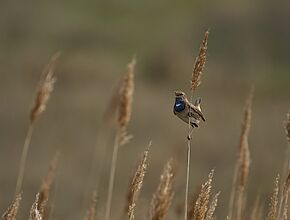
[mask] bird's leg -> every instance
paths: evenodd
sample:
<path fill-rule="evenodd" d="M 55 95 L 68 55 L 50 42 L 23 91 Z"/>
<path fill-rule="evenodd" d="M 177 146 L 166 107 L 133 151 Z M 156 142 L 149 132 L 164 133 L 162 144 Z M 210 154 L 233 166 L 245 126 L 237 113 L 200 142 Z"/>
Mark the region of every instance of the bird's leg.
<path fill-rule="evenodd" d="M 191 127 L 187 137 L 188 140 L 191 140 L 191 136 L 193 131 L 193 128 Z"/>

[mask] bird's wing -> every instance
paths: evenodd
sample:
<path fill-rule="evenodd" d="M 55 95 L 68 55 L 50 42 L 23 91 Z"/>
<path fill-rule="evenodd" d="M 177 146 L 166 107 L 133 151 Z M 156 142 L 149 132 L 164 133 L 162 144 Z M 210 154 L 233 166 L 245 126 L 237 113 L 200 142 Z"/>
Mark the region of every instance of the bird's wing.
<path fill-rule="evenodd" d="M 188 102 L 188 104 L 192 110 L 198 114 L 201 118 L 204 122 L 205 121 L 205 117 L 204 117 L 202 112 L 194 105 L 192 103 Z"/>

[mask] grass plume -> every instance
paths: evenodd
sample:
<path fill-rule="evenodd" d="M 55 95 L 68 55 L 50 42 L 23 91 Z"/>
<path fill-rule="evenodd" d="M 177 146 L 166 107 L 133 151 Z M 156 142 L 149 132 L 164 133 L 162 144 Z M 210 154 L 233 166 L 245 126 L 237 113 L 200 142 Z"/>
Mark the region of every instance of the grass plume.
<path fill-rule="evenodd" d="M 193 211 L 191 213 L 189 217 L 190 220 L 205 220 L 207 214 L 209 202 L 210 202 L 210 198 L 211 194 L 213 177 L 214 173 L 214 170 L 212 170 L 209 175 L 208 178 L 208 180 L 201 186 L 201 190 L 195 203 L 192 208 Z"/>
<path fill-rule="evenodd" d="M 201 83 L 201 79 L 207 58 L 207 47 L 208 41 L 209 31 L 206 31 L 204 37 L 204 38 L 200 46 L 199 53 L 195 61 L 194 68 L 193 68 L 191 84 L 191 89 L 194 91 Z"/>
<path fill-rule="evenodd" d="M 229 214 L 230 219 L 235 218 L 233 219 L 242 220 L 242 213 L 244 208 L 245 196 L 244 192 L 245 190 L 246 184 L 248 180 L 250 164 L 250 153 L 248 141 L 248 138 L 250 130 L 252 115 L 252 103 L 254 91 L 254 87 L 252 87 L 250 91 L 249 96 L 247 97 L 245 106 L 244 110 L 244 114 L 242 122 L 240 139 L 239 144 L 239 148 L 238 157 L 235 170 L 230 201 Z"/>
<path fill-rule="evenodd" d="M 42 217 L 40 210 L 38 209 L 39 205 L 39 193 L 37 193 L 36 198 L 30 210 L 30 215 L 29 220 L 41 220 L 43 219 L 43 215 Z"/>
<path fill-rule="evenodd" d="M 133 136 L 129 135 L 128 136 L 127 127 L 131 118 L 132 111 L 132 107 L 134 88 L 134 70 L 136 62 L 135 58 L 133 58 L 131 62 L 128 64 L 127 69 L 127 73 L 124 77 L 120 88 L 119 95 L 118 116 L 119 136 L 119 140 L 120 146 L 121 146 L 127 143 L 132 137 Z"/>
<path fill-rule="evenodd" d="M 218 192 L 213 198 L 208 210 L 206 216 L 205 220 L 213 220 L 214 218 L 215 209 L 216 209 L 218 202 L 218 198 L 220 194 L 220 192 Z"/>
<path fill-rule="evenodd" d="M 258 195 L 255 201 L 254 205 L 251 212 L 250 219 L 253 220 L 258 220 L 262 219 L 262 205 L 260 199 L 260 198 Z"/>
<path fill-rule="evenodd" d="M 128 195 L 128 203 L 127 212 L 130 220 L 132 220 L 135 218 L 134 214 L 136 206 L 137 201 L 142 187 L 144 178 L 147 171 L 148 165 L 148 157 L 149 149 L 151 145 L 151 142 L 148 147 L 144 152 L 141 160 L 135 172 L 131 181 L 130 187 Z"/>
<path fill-rule="evenodd" d="M 274 185 L 273 193 L 271 198 L 270 205 L 267 217 L 266 219 L 269 220 L 277 220 L 277 215 L 279 199 L 279 175 L 278 175 L 275 180 Z"/>
<path fill-rule="evenodd" d="M 206 31 L 202 43 L 201 43 L 198 56 L 196 58 L 192 74 L 191 84 L 191 88 L 192 92 L 190 100 L 192 103 L 193 94 L 194 92 L 201 83 L 201 79 L 207 58 L 207 47 L 208 41 L 209 31 Z M 185 197 L 185 201 L 184 205 L 185 205 L 184 219 L 187 220 L 188 214 L 188 205 L 189 187 L 190 171 L 191 151 L 191 134 L 192 132 L 190 122 L 190 118 L 188 122 L 187 153 L 187 157 L 186 162 L 187 160 L 186 173 L 186 178 Z"/>
<path fill-rule="evenodd" d="M 150 218 L 148 219 L 155 220 L 161 220 L 165 219 L 166 215 L 167 214 L 172 201 L 173 195 L 173 186 L 175 174 L 173 166 L 173 159 L 170 159 L 165 166 L 162 174 L 160 178 L 160 182 L 158 187 L 157 190 L 153 196 L 150 207 Z"/>
<path fill-rule="evenodd" d="M 40 188 L 38 197 L 38 201 L 37 205 L 38 205 L 37 209 L 39 210 L 41 216 L 43 216 L 43 219 L 48 219 L 48 211 L 46 206 L 48 201 L 49 197 L 50 190 L 55 178 L 55 174 L 58 162 L 58 160 L 59 154 L 57 153 L 51 162 L 49 168 L 48 172 L 46 176 L 43 180 Z"/>
<path fill-rule="evenodd" d="M 60 55 L 60 53 L 56 53 L 51 59 L 47 66 L 45 68 L 42 74 L 36 94 L 35 101 L 33 108 L 31 110 L 30 115 L 30 119 L 31 123 L 34 123 L 39 116 L 45 111 L 47 104 L 48 101 L 52 92 L 53 92 L 55 82 L 56 82 L 55 72 L 56 62 L 58 59 Z"/>
<path fill-rule="evenodd" d="M 125 75 L 121 84 L 119 96 L 118 115 L 118 127 L 117 132 L 114 143 L 112 157 L 110 172 L 108 191 L 106 209 L 105 216 L 105 220 L 109 220 L 111 215 L 111 206 L 113 193 L 115 174 L 119 147 L 129 142 L 132 137 L 131 135 L 128 135 L 127 128 L 129 122 L 131 118 L 134 87 L 134 70 L 136 61 L 134 57 L 131 62 L 127 66 L 127 72 Z"/>
<path fill-rule="evenodd" d="M 48 101 L 53 90 L 55 81 L 56 81 L 55 76 L 55 70 L 56 62 L 60 55 L 59 53 L 58 53 L 53 56 L 48 64 L 45 68 L 42 74 L 38 88 L 36 94 L 35 102 L 33 108 L 31 109 L 30 116 L 30 122 L 25 140 L 22 151 L 19 168 L 19 174 L 18 174 L 16 187 L 15 194 L 19 194 L 20 191 L 22 187 L 25 169 L 27 157 L 29 150 L 31 139 L 33 132 L 35 123 L 37 118 L 45 111 L 47 104 Z"/>
<path fill-rule="evenodd" d="M 17 215 L 19 208 L 22 197 L 22 195 L 20 192 L 15 198 L 11 204 L 8 208 L 4 213 L 2 216 L 2 220 L 16 220 Z"/>
<path fill-rule="evenodd" d="M 87 212 L 87 216 L 86 216 L 85 220 L 95 220 L 96 218 L 96 216 L 97 212 L 96 214 L 97 198 L 97 194 L 95 190 L 92 195 L 91 202 L 89 208 Z"/>

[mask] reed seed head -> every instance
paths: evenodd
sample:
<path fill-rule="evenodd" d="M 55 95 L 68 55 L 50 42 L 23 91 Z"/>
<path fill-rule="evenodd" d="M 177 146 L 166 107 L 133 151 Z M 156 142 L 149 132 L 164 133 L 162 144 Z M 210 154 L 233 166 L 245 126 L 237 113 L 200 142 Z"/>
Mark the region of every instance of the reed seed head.
<path fill-rule="evenodd" d="M 96 216 L 96 212 L 97 200 L 97 193 L 95 190 L 92 195 L 91 202 L 89 208 L 87 212 L 87 215 L 85 219 L 88 220 L 95 220 Z"/>
<path fill-rule="evenodd" d="M 127 127 L 130 120 L 131 119 L 132 107 L 134 88 L 134 70 L 136 62 L 135 58 L 133 58 L 131 62 L 128 64 L 127 68 L 127 72 L 122 81 L 119 93 L 119 97 L 118 118 L 118 122 L 120 134 L 120 145 L 122 145 L 130 141 L 131 137 L 131 136 L 127 134 Z"/>
<path fill-rule="evenodd" d="M 199 53 L 195 61 L 194 68 L 193 68 L 191 84 L 191 89 L 194 91 L 201 83 L 201 79 L 207 58 L 207 47 L 208 41 L 209 31 L 206 31 L 204 37 L 204 38 L 200 46 Z"/>
<path fill-rule="evenodd" d="M 279 175 L 278 175 L 275 180 L 273 192 L 270 203 L 269 212 L 268 210 L 267 220 L 276 220 L 277 218 L 277 212 L 279 200 L 278 195 L 279 197 L 279 177 L 280 179 Z"/>
<path fill-rule="evenodd" d="M 54 85 L 56 81 L 55 74 L 55 70 L 56 62 L 58 59 L 60 55 L 60 53 L 58 53 L 53 56 L 48 64 L 43 71 L 39 84 L 36 94 L 35 102 L 33 107 L 30 113 L 30 123 L 34 123 L 39 116 L 45 111 L 47 104 L 47 103 L 54 88 Z"/>
<path fill-rule="evenodd" d="M 194 220 L 204 220 L 206 216 L 206 214 L 208 210 L 208 206 L 210 199 L 211 194 L 213 177 L 214 173 L 214 170 L 211 170 L 210 175 L 209 173 L 208 180 L 201 186 L 201 190 L 195 203 L 193 215 L 192 217 L 191 215 L 189 219 Z"/>
<path fill-rule="evenodd" d="M 128 196 L 128 205 L 127 212 L 130 220 L 133 220 L 134 218 L 134 214 L 136 205 L 143 183 L 144 178 L 147 171 L 148 163 L 148 157 L 149 149 L 151 145 L 151 143 L 150 143 L 147 149 L 144 151 L 143 156 L 135 172 L 131 182 L 129 191 Z"/>
<path fill-rule="evenodd" d="M 46 219 L 46 218 L 48 214 L 46 206 L 48 201 L 49 197 L 50 190 L 55 178 L 55 174 L 58 162 L 59 153 L 57 153 L 51 162 L 49 168 L 48 172 L 45 178 L 43 179 L 38 196 L 38 199 L 37 208 L 39 211 L 41 216 Z"/>
<path fill-rule="evenodd" d="M 215 209 L 216 209 L 218 202 L 218 198 L 220 194 L 220 192 L 218 192 L 213 198 L 208 210 L 206 216 L 205 220 L 213 220 L 214 218 Z"/>
<path fill-rule="evenodd" d="M 239 148 L 239 186 L 240 188 L 244 188 L 247 182 L 249 173 L 250 161 L 250 154 L 248 142 L 248 138 L 250 130 L 252 114 L 252 103 L 254 90 L 253 86 L 250 91 L 250 93 L 246 101 L 244 113 L 244 117 L 242 123 L 241 134 Z"/>
<path fill-rule="evenodd" d="M 30 210 L 30 215 L 29 220 L 42 220 L 43 218 L 43 216 L 41 214 L 39 208 L 38 210 L 39 204 L 39 193 L 37 193 L 35 201 L 32 206 Z"/>
<path fill-rule="evenodd" d="M 157 190 L 153 196 L 150 207 L 150 219 L 153 220 L 161 220 L 165 219 L 166 214 L 167 214 L 172 201 L 173 195 L 173 185 L 175 174 L 173 166 L 173 161 L 174 160 L 170 159 L 165 166 L 162 174 L 160 178 L 160 182 Z"/>
<path fill-rule="evenodd" d="M 21 198 L 22 200 L 22 194 L 20 193 L 18 194 L 17 194 L 15 198 L 11 204 L 2 216 L 2 220 L 16 220 L 17 214 L 19 209 Z"/>

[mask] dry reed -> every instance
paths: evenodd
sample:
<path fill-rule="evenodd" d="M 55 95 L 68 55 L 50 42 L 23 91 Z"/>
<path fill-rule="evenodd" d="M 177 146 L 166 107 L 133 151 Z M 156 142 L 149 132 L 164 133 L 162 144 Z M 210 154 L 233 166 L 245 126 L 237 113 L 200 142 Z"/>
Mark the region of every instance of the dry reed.
<path fill-rule="evenodd" d="M 25 169 L 27 157 L 33 132 L 34 126 L 35 123 L 37 118 L 45 111 L 49 98 L 53 90 L 55 81 L 56 81 L 55 76 L 55 70 L 56 62 L 60 55 L 60 53 L 58 53 L 53 56 L 48 64 L 45 68 L 42 74 L 38 88 L 36 94 L 35 102 L 33 108 L 31 109 L 30 116 L 30 122 L 25 140 L 22 151 L 19 168 L 19 173 L 17 178 L 17 182 L 15 191 L 15 195 L 19 193 L 22 187 Z"/>
<path fill-rule="evenodd" d="M 277 220 L 277 215 L 279 199 L 279 175 L 278 175 L 275 180 L 273 192 L 270 203 L 270 205 L 267 217 L 266 219 L 269 220 Z"/>
<path fill-rule="evenodd" d="M 95 220 L 96 218 L 96 216 L 97 212 L 96 214 L 97 198 L 97 194 L 95 190 L 92 195 L 91 202 L 89 208 L 87 212 L 87 216 L 86 216 L 85 220 Z"/>
<path fill-rule="evenodd" d="M 43 180 L 39 191 L 39 196 L 37 205 L 38 205 L 37 209 L 39 210 L 40 214 L 43 218 L 44 219 L 48 219 L 48 211 L 46 206 L 48 201 L 49 197 L 50 190 L 55 178 L 55 174 L 58 162 L 58 160 L 59 154 L 57 153 L 51 162 L 49 168 L 48 172 L 46 176 Z"/>
<path fill-rule="evenodd" d="M 250 130 L 252 114 L 252 102 L 254 91 L 254 87 L 252 87 L 248 96 L 246 102 L 244 110 L 244 116 L 242 122 L 240 139 L 239 144 L 239 151 L 234 176 L 231 196 L 230 200 L 229 217 L 231 219 L 233 218 L 239 220 L 243 218 L 242 214 L 245 207 L 245 197 L 244 193 L 249 174 L 250 160 L 250 153 L 249 149 L 248 138 Z"/>
<path fill-rule="evenodd" d="M 52 92 L 53 92 L 55 81 L 56 83 L 55 72 L 56 62 L 58 59 L 60 55 L 60 53 L 56 53 L 51 59 L 47 66 L 45 68 L 42 74 L 36 94 L 35 101 L 33 108 L 31 109 L 30 116 L 30 120 L 32 124 L 33 124 L 40 115 L 45 111 L 47 104 L 48 101 Z"/>
<path fill-rule="evenodd" d="M 134 89 L 134 70 L 136 61 L 134 57 L 127 67 L 127 72 L 124 77 L 122 82 L 119 95 L 118 116 L 118 127 L 117 132 L 114 143 L 112 157 L 110 172 L 107 200 L 105 215 L 105 220 L 109 220 L 111 213 L 111 206 L 113 193 L 115 173 L 118 154 L 119 147 L 129 142 L 132 137 L 131 135 L 128 135 L 127 128 L 129 122 L 131 117 L 132 109 L 132 105 Z"/>
<path fill-rule="evenodd" d="M 8 208 L 4 213 L 2 216 L 2 220 L 16 220 L 17 215 L 19 208 L 22 197 L 22 195 L 20 192 L 15 198 L 11 204 Z"/>
<path fill-rule="evenodd" d="M 220 194 L 220 192 L 218 192 L 213 198 L 208 210 L 206 216 L 205 220 L 213 220 L 214 218 L 215 209 L 216 209 L 218 202 L 218 198 Z"/>
<path fill-rule="evenodd" d="M 38 210 L 39 204 L 39 193 L 37 193 L 36 198 L 30 210 L 30 215 L 29 220 L 42 220 L 43 218 L 43 216 L 41 214 L 39 208 Z"/>
<path fill-rule="evenodd" d="M 212 189 L 212 185 L 214 170 L 212 170 L 209 175 L 208 178 L 208 180 L 201 186 L 201 190 L 195 203 L 196 204 L 192 204 L 192 211 L 190 216 L 187 217 L 191 220 L 205 220 L 207 214 L 209 202 L 210 202 L 211 191 Z"/>
<path fill-rule="evenodd" d="M 283 207 L 281 203 L 282 211 L 282 219 L 285 220 L 288 218 L 288 200 L 290 189 L 290 168 L 288 171 L 288 175 L 286 179 L 283 191 L 283 196 L 282 194 L 283 201 L 282 199 Z"/>
<path fill-rule="evenodd" d="M 147 171 L 148 163 L 148 157 L 149 149 L 151 145 L 151 142 L 148 147 L 144 152 L 141 160 L 140 161 L 139 165 L 138 165 L 136 170 L 131 181 L 131 182 L 128 195 L 127 197 L 128 199 L 128 204 L 126 212 L 127 212 L 130 220 L 132 220 L 136 217 L 134 215 L 136 207 L 136 204 L 139 197 L 140 191 L 142 187 L 144 178 Z"/>
<path fill-rule="evenodd" d="M 124 145 L 125 144 L 129 142 L 132 137 L 131 135 L 128 135 L 127 128 L 129 122 L 131 118 L 132 111 L 132 107 L 134 88 L 134 70 L 136 62 L 135 58 L 133 58 L 131 62 L 128 64 L 127 69 L 127 73 L 124 77 L 120 88 L 119 98 L 118 113 L 119 139 L 120 146 Z"/>
<path fill-rule="evenodd" d="M 260 201 L 260 196 L 257 196 L 256 200 L 255 201 L 254 205 L 251 212 L 250 219 L 253 220 L 258 220 L 262 219 L 262 205 Z"/>
<path fill-rule="evenodd" d="M 204 38 L 200 46 L 199 53 L 195 61 L 195 62 L 192 74 L 191 84 L 191 88 L 192 92 L 190 100 L 192 102 L 193 93 L 196 89 L 201 83 L 201 79 L 207 58 L 207 47 L 208 41 L 209 31 L 206 31 L 204 37 Z M 187 160 L 186 173 L 186 178 L 185 197 L 185 201 L 184 205 L 185 205 L 184 219 L 187 220 L 188 212 L 188 206 L 189 186 L 190 170 L 191 150 L 191 132 L 192 132 L 190 123 L 190 119 L 189 118 L 188 125 L 189 129 L 188 127 L 187 153 L 187 157 L 186 162 Z"/>
<path fill-rule="evenodd" d="M 175 174 L 173 166 L 173 161 L 174 160 L 170 159 L 165 166 L 162 174 L 160 178 L 160 182 L 156 192 L 154 194 L 151 202 L 149 215 L 150 215 L 149 219 L 154 220 L 161 220 L 165 219 L 172 201 L 174 192 L 173 191 L 173 186 Z"/>
<path fill-rule="evenodd" d="M 209 31 L 206 31 L 201 45 L 200 46 L 199 53 L 195 61 L 194 68 L 193 68 L 191 84 L 191 89 L 194 91 L 201 83 L 201 79 L 207 58 L 207 47 L 208 41 Z"/>

